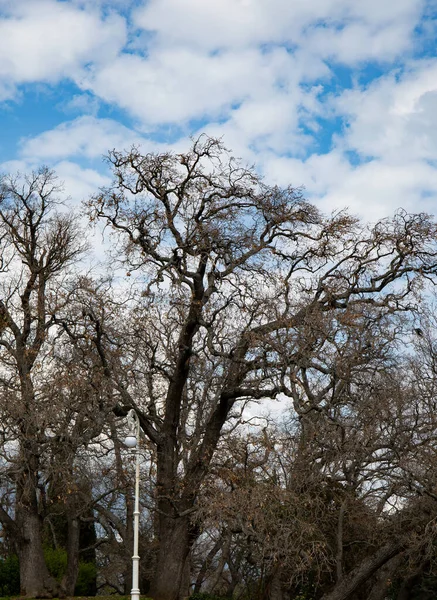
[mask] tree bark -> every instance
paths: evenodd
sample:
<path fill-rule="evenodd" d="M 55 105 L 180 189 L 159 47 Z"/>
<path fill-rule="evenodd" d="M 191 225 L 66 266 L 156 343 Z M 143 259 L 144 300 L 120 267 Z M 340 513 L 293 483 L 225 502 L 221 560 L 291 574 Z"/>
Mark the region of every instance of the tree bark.
<path fill-rule="evenodd" d="M 76 516 L 68 514 L 67 516 L 68 526 L 67 551 L 67 569 L 62 581 L 62 586 L 63 590 L 67 596 L 74 596 L 74 592 L 79 570 L 79 551 L 80 529 L 79 519 Z"/>
<path fill-rule="evenodd" d="M 97 568 L 96 545 L 97 539 L 95 527 L 95 519 L 92 508 L 90 507 L 80 520 L 79 552 L 79 556 L 81 560 L 94 566 L 95 570 L 95 573 L 93 577 L 89 582 L 87 593 L 88 596 L 95 596 L 97 592 Z"/>
<path fill-rule="evenodd" d="M 133 527 L 133 514 L 134 510 L 133 499 L 129 491 L 127 491 L 125 496 L 126 508 L 126 533 L 123 541 L 125 552 L 125 566 L 124 591 L 125 595 L 130 595 L 132 587 L 132 558 L 134 534 Z"/>
<path fill-rule="evenodd" d="M 276 571 L 272 576 L 268 586 L 267 595 L 267 600 L 283 600 L 282 585 L 279 576 Z"/>
<path fill-rule="evenodd" d="M 221 548 L 223 544 L 223 535 L 218 538 L 218 539 L 214 545 L 208 553 L 203 562 L 197 576 L 193 591 L 195 593 L 200 593 L 202 585 L 205 579 L 209 569 L 215 557 Z"/>
<path fill-rule="evenodd" d="M 191 571 L 190 556 L 190 552 L 186 558 L 183 570 L 180 587 L 179 594 L 179 600 L 189 600 L 191 583 Z"/>
<path fill-rule="evenodd" d="M 188 517 L 171 518 L 165 517 L 161 518 L 160 534 L 161 536 L 157 563 L 158 567 L 154 579 L 150 593 L 153 600 L 178 600 L 183 574 L 185 562 L 189 553 L 191 544 Z M 163 525 L 163 520 L 165 520 L 165 528 Z"/>
<path fill-rule="evenodd" d="M 22 463 L 25 467 L 17 480 L 16 509 L 17 551 L 20 563 L 20 591 L 22 595 L 33 598 L 51 598 L 60 595 L 61 590 L 59 585 L 54 578 L 50 576 L 44 557 L 43 544 L 43 525 L 39 510 L 37 494 L 38 486 L 39 458 L 37 445 L 34 441 L 36 437 L 32 428 L 28 427 L 27 433 L 29 437 L 22 441 L 20 449 Z"/>
<path fill-rule="evenodd" d="M 344 575 L 342 579 L 334 588 L 331 592 L 323 596 L 321 600 L 348 600 L 357 589 L 363 584 L 381 567 L 405 548 L 405 540 L 398 540 L 382 547 L 371 556 L 364 560 L 348 575 Z"/>
<path fill-rule="evenodd" d="M 21 505 L 17 509 L 17 519 L 21 532 L 20 538 L 17 542 L 17 548 L 20 564 L 20 584 L 21 594 L 29 598 L 52 598 L 60 595 L 60 589 L 58 584 L 50 575 L 47 568 L 44 557 L 41 532 L 41 523 L 38 513 L 30 507 Z"/>
<path fill-rule="evenodd" d="M 372 586 L 369 592 L 368 600 L 385 600 L 392 581 L 401 568 L 404 560 L 404 555 L 400 553 L 380 568 L 377 573 L 372 584 Z"/>
<path fill-rule="evenodd" d="M 336 565 L 336 569 L 337 583 L 339 583 L 343 576 L 343 540 L 344 518 L 345 513 L 346 509 L 346 499 L 343 499 L 342 503 L 341 503 L 337 526 L 337 544 Z"/>
<path fill-rule="evenodd" d="M 210 591 L 213 592 L 220 581 L 225 565 L 229 560 L 230 550 L 231 546 L 232 536 L 231 532 L 227 532 L 224 544 L 221 552 L 221 556 L 214 574 L 213 574 L 210 586 Z"/>

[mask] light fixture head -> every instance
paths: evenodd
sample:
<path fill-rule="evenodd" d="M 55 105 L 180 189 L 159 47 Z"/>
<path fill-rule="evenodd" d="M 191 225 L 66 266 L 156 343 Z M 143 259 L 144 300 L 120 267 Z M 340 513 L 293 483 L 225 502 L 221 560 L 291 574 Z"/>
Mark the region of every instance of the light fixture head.
<path fill-rule="evenodd" d="M 125 440 L 124 442 L 127 447 L 131 448 L 135 448 L 137 444 L 137 440 L 136 436 L 132 435 L 128 435 Z"/>

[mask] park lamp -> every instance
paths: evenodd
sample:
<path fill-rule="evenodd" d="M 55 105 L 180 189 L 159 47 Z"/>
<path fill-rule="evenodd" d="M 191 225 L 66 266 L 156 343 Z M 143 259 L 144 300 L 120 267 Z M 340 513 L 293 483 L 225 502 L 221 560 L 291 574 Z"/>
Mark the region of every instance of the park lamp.
<path fill-rule="evenodd" d="M 138 553 L 139 539 L 139 519 L 140 515 L 139 504 L 139 491 L 140 469 L 140 450 L 139 446 L 140 424 L 138 416 L 135 410 L 131 409 L 127 416 L 127 420 L 130 427 L 130 433 L 125 439 L 125 445 L 129 448 L 136 449 L 135 489 L 134 518 L 134 544 L 132 560 L 132 581 L 131 600 L 140 600 L 139 577 L 139 562 L 140 558 Z"/>

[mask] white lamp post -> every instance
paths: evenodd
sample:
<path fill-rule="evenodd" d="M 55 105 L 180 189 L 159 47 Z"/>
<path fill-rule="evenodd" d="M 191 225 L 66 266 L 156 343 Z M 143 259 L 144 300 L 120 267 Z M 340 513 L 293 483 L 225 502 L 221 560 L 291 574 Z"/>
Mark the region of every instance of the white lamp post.
<path fill-rule="evenodd" d="M 139 419 L 134 409 L 130 409 L 127 418 L 131 428 L 131 433 L 125 438 L 125 445 L 130 448 L 136 448 L 136 464 L 135 487 L 134 524 L 134 544 L 132 560 L 132 581 L 131 600 L 140 600 L 139 577 L 139 562 L 140 558 L 138 554 L 139 532 L 139 518 L 140 514 L 139 507 L 139 483 L 140 473 L 139 462 L 140 452 L 139 448 L 140 426 Z"/>

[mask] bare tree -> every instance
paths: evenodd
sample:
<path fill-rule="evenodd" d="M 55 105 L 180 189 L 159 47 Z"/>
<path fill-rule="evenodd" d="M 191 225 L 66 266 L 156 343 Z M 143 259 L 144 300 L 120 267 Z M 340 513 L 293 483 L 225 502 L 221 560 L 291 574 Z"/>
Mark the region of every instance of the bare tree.
<path fill-rule="evenodd" d="M 156 600 L 177 600 L 188 553 L 198 532 L 194 515 L 197 497 L 223 432 L 234 425 L 247 401 L 287 394 L 296 399 L 296 372 L 302 374 L 301 386 L 307 386 L 305 372 L 314 367 L 323 375 L 323 365 L 316 362 L 323 346 L 337 352 L 331 337 L 332 322 L 344 319 L 366 320 L 366 310 L 377 320 L 411 308 L 422 276 L 433 275 L 436 269 L 435 224 L 425 215 L 397 214 L 394 219 L 382 221 L 372 228 L 363 227 L 342 212 L 327 219 L 303 198 L 300 189 L 269 187 L 252 171 L 233 159 L 218 140 L 201 137 L 186 154 L 142 154 L 135 148 L 126 153 L 112 152 L 109 159 L 114 171 L 114 184 L 89 201 L 90 217 L 104 221 L 118 236 L 127 275 L 139 273 L 137 302 L 131 318 L 124 322 L 124 348 L 130 347 L 136 363 L 129 372 L 97 315 L 90 313 L 88 326 L 106 375 L 111 380 L 123 411 L 133 406 L 139 411 L 142 429 L 156 449 L 156 503 L 159 552 L 152 594 Z M 299 410 L 317 411 L 318 397 L 340 393 L 334 376 L 313 395 L 307 394 L 306 406 Z M 138 402 L 140 388 L 146 396 L 146 403 Z"/>
<path fill-rule="evenodd" d="M 53 408 L 44 392 L 44 364 L 50 360 L 50 344 L 47 344 L 56 311 L 67 302 L 63 287 L 69 268 L 81 255 L 85 247 L 75 219 L 68 213 L 55 211 L 60 190 L 54 174 L 45 168 L 29 176 L 5 177 L 0 178 L 0 363 L 1 409 L 7 423 L 11 440 L 8 475 L 13 482 L 15 490 L 15 503 L 13 516 L 0 506 L 0 519 L 4 527 L 10 531 L 15 542 L 20 561 L 20 575 L 22 592 L 31 597 L 49 597 L 59 593 L 59 586 L 49 575 L 44 559 L 42 541 L 41 492 L 41 458 L 49 438 L 51 417 Z"/>

